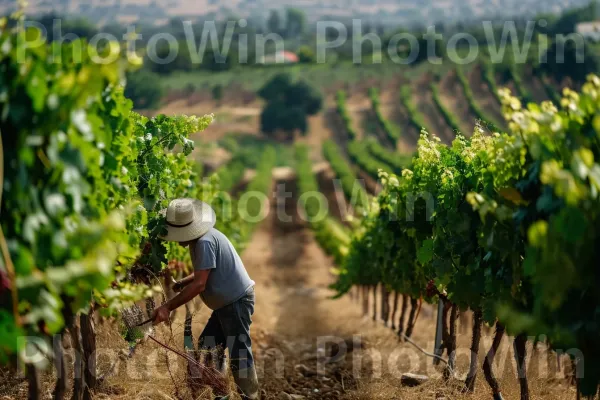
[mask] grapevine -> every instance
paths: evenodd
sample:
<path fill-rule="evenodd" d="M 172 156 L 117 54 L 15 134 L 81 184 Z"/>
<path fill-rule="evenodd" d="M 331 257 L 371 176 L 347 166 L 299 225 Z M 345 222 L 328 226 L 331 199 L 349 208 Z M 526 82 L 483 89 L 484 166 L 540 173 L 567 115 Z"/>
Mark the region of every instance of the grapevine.
<path fill-rule="evenodd" d="M 401 136 L 401 132 L 399 127 L 388 120 L 383 114 L 381 110 L 381 105 L 378 92 L 376 88 L 370 88 L 369 92 L 369 96 L 371 100 L 371 106 L 374 113 L 379 124 L 390 140 L 395 147 Z"/>
<path fill-rule="evenodd" d="M 400 91 L 401 101 L 408 113 L 410 122 L 419 132 L 422 130 L 427 130 L 424 116 L 418 110 L 416 106 L 412 97 L 411 87 L 407 84 L 402 86 Z"/>
<path fill-rule="evenodd" d="M 600 78 L 591 75 L 580 94 L 566 89 L 559 110 L 550 102 L 525 107 L 505 89 L 499 92 L 510 133 L 489 135 L 478 126 L 470 140 L 459 135 L 449 147 L 433 136 L 422 134 L 411 170 L 404 170 L 401 177 L 382 173 L 381 178 L 384 187 L 377 199 L 377 207 L 363 220 L 335 287 L 341 294 L 353 286 L 384 284 L 399 292 L 431 300 L 436 296 L 451 304 L 452 316 L 457 308 L 474 310 L 473 350 L 478 348 L 480 320 L 497 324 L 497 332 L 491 352 L 492 356 L 505 329 L 516 338 L 515 350 L 519 368 L 523 371 L 520 381 L 522 400 L 529 396 L 525 365 L 527 335 L 546 335 L 554 348 L 578 348 L 584 356 L 575 360 L 581 368 L 585 359 L 585 374 L 580 377 L 579 387 L 583 395 L 595 396 L 600 380 L 600 368 L 597 362 L 600 350 L 594 338 L 600 334 L 596 310 L 600 301 L 597 295 L 598 276 L 593 258 L 599 215 L 600 166 L 597 162 L 600 152 L 597 142 Z M 500 396 L 500 389 L 486 360 L 484 369 L 495 396 Z M 475 353 L 466 384 L 468 390 L 472 390 L 477 369 Z M 423 197 L 415 202 L 415 193 Z"/>
<path fill-rule="evenodd" d="M 443 102 L 440 96 L 439 91 L 439 86 L 436 82 L 431 82 L 430 89 L 431 90 L 433 99 L 438 109 L 444 118 L 446 122 L 455 133 L 459 133 L 461 131 L 459 123 L 456 117 L 446 106 Z"/>
<path fill-rule="evenodd" d="M 346 93 L 343 91 L 338 91 L 336 98 L 337 109 L 338 113 L 342 119 L 344 126 L 344 128 L 347 133 L 350 140 L 354 140 L 357 138 L 357 134 L 352 125 L 352 121 L 347 109 L 346 97 Z"/>
<path fill-rule="evenodd" d="M 456 68 L 456 72 L 458 80 L 461 85 L 468 102 L 470 108 L 473 114 L 485 124 L 490 130 L 495 131 L 499 131 L 498 123 L 488 116 L 481 108 L 477 102 L 471 88 L 470 89 L 470 84 L 464 72 L 461 68 Z"/>

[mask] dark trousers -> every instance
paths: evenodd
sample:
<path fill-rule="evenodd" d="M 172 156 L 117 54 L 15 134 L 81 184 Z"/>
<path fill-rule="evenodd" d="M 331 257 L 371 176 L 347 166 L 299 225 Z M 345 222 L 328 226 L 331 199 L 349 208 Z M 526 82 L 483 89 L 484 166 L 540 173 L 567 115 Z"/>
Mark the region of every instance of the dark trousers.
<path fill-rule="evenodd" d="M 216 358 L 217 368 L 223 368 L 224 350 L 228 348 L 231 369 L 240 394 L 246 399 L 258 399 L 258 383 L 251 346 L 250 330 L 251 318 L 254 312 L 255 294 L 251 287 L 242 298 L 229 305 L 214 311 L 208 321 L 199 339 L 198 347 L 202 353 L 212 354 Z"/>

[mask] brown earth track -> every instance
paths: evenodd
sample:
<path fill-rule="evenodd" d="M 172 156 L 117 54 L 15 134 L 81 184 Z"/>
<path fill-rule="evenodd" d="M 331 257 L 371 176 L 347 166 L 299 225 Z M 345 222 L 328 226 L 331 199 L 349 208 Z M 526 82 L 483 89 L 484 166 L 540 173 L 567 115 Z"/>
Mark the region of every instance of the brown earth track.
<path fill-rule="evenodd" d="M 523 83 L 530 93 L 534 101 L 539 104 L 539 103 L 550 100 L 547 94 L 539 77 L 534 74 L 530 72 L 523 73 L 522 79 Z"/>
<path fill-rule="evenodd" d="M 264 400 L 282 398 L 279 392 L 302 395 L 308 399 L 363 400 L 403 398 L 408 400 L 445 398 L 482 400 L 490 398 L 489 390 L 482 376 L 477 380 L 475 395 L 463 394 L 441 380 L 430 359 L 415 351 L 411 345 L 397 342 L 395 333 L 359 313 L 359 305 L 346 296 L 338 300 L 331 300 L 328 285 L 336 278 L 328 272 L 332 262 L 315 243 L 313 234 L 293 209 L 297 197 L 295 182 L 288 180 L 277 182 L 293 193 L 285 209 L 292 218 L 286 221 L 278 219 L 273 205 L 270 215 L 259 227 L 242 258 L 250 274 L 257 284 L 257 303 L 253 329 Z M 364 343 L 366 350 L 355 349 L 335 363 L 321 363 L 317 345 L 318 341 L 325 336 L 347 339 L 359 334 L 354 341 Z M 496 368 L 506 399 L 517 398 L 519 386 L 514 374 L 510 341 L 505 339 L 497 358 L 500 363 Z M 541 378 L 531 380 L 531 390 L 534 398 L 553 400 L 565 399 L 574 393 L 557 381 Z M 434 307 L 424 306 L 413 339 L 428 350 L 432 347 L 435 319 Z M 403 388 L 398 384 L 400 372 L 428 373 L 433 379 L 420 388 Z M 458 373 L 463 373 L 468 367 L 470 335 L 459 335 Z M 490 335 L 483 335 L 480 364 L 491 341 Z M 545 351 L 539 351 L 539 360 L 545 360 L 552 366 L 554 361 L 545 359 Z M 530 375 L 542 364 L 531 361 Z M 278 361 L 282 371 L 277 373 Z M 381 370 L 376 366 L 381 359 Z M 321 373 L 313 375 L 320 367 Z"/>
<path fill-rule="evenodd" d="M 378 120 L 372 108 L 367 112 L 367 116 L 365 118 L 366 125 L 365 129 L 367 136 L 371 136 L 376 138 L 379 143 L 386 148 L 391 149 L 394 147 L 391 140 L 383 129 Z"/>
<path fill-rule="evenodd" d="M 358 141 L 369 135 L 365 128 L 367 126 L 368 118 L 368 114 L 371 108 L 371 102 L 366 90 L 360 90 L 348 93 L 347 94 L 347 110 L 352 121 L 352 125 L 356 133 Z"/>
<path fill-rule="evenodd" d="M 336 176 L 327 163 L 327 168 L 325 168 L 316 175 L 320 193 L 324 195 L 328 202 L 329 211 L 330 215 L 337 219 L 339 221 L 349 226 L 348 216 L 355 214 L 345 198 L 341 185 L 335 183 Z"/>
<path fill-rule="evenodd" d="M 378 185 L 376 181 L 353 163 L 347 153 L 347 145 L 350 139 L 345 131 L 345 128 L 340 117 L 335 108 L 330 108 L 323 114 L 323 118 L 325 118 L 325 125 L 329 128 L 332 133 L 332 137 L 347 159 L 348 163 L 352 165 L 357 178 L 363 180 L 365 184 L 365 187 L 370 194 L 374 194 L 378 193 Z"/>
<path fill-rule="evenodd" d="M 429 133 L 436 135 L 443 141 L 447 143 L 451 143 L 455 136 L 454 132 L 452 130 L 447 124 L 434 103 L 430 87 L 431 82 L 433 78 L 432 74 L 427 73 L 422 75 L 419 79 L 414 82 L 412 89 L 413 98 L 418 109 L 423 115 L 428 129 L 433 130 Z"/>
<path fill-rule="evenodd" d="M 465 97 L 464 92 L 456 76 L 456 72 L 452 70 L 442 78 L 439 86 L 440 88 L 440 97 L 445 105 L 457 118 L 461 129 L 461 133 L 466 136 L 470 136 L 475 126 L 476 118 L 471 114 L 467 100 Z"/>
<path fill-rule="evenodd" d="M 333 293 L 328 287 L 336 278 L 331 274 L 332 260 L 322 252 L 307 224 L 299 217 L 296 206 L 298 194 L 295 179 L 282 177 L 276 183 L 292 194 L 280 208 L 276 200 L 270 203 L 268 216 L 257 228 L 247 248 L 241 255 L 249 274 L 256 283 L 256 307 L 251 328 L 255 358 L 264 400 L 287 398 L 281 392 L 304 396 L 309 400 L 381 400 L 398 399 L 415 400 L 443 398 L 457 400 L 488 400 L 491 396 L 482 375 L 477 381 L 474 394 L 461 393 L 459 385 L 445 384 L 432 362 L 407 343 L 399 343 L 394 332 L 360 313 L 360 306 L 347 295 L 335 301 L 331 297 Z M 117 374 L 100 387 L 94 398 L 106 400 L 154 399 L 158 400 L 191 399 L 187 392 L 185 364 L 170 356 L 172 379 L 166 366 L 164 351 L 148 342 L 139 347 L 132 359 L 123 362 Z M 542 348 L 530 358 L 529 370 L 532 399 L 556 400 L 575 399 L 575 391 L 555 375 L 556 360 Z M 510 340 L 505 338 L 496 357 L 496 372 L 506 400 L 518 398 L 519 385 L 516 378 Z M 435 313 L 431 306 L 424 306 L 413 337 L 419 345 L 429 350 L 433 347 Z M 113 358 L 128 347 L 117 333 L 115 323 L 108 321 L 98 325 L 99 348 L 114 350 Z M 334 362 L 317 345 L 333 338 L 355 344 L 352 350 Z M 27 398 L 24 381 L 4 380 L 0 381 L 0 396 L 6 400 Z M 470 335 L 459 335 L 457 365 L 459 377 L 468 369 Z M 401 373 L 410 372 L 429 374 L 430 381 L 417 388 L 402 387 L 399 382 Z M 193 330 L 197 339 L 210 312 L 205 308 L 195 311 Z M 174 347 L 182 349 L 182 316 L 180 311 L 174 323 Z M 44 380 L 44 398 L 49 398 L 54 378 L 49 373 Z M 479 365 L 491 341 L 490 335 L 483 335 Z M 171 336 L 166 326 L 159 326 L 156 335 L 162 340 Z M 210 393 L 201 393 L 197 399 L 211 400 Z M 105 371 L 107 361 L 104 357 L 98 366 Z"/>
<path fill-rule="evenodd" d="M 498 83 L 499 87 L 504 88 L 508 88 L 513 96 L 517 96 L 518 93 L 515 86 L 513 81 L 511 80 L 505 80 L 503 76 L 500 74 L 496 74 L 496 80 Z"/>
<path fill-rule="evenodd" d="M 419 132 L 410 123 L 407 112 L 401 103 L 400 98 L 400 87 L 406 81 L 399 79 L 392 84 L 386 86 L 380 93 L 381 109 L 383 116 L 400 128 L 401 136 L 397 148 L 400 152 L 411 152 L 415 150 L 419 136 Z"/>
<path fill-rule="evenodd" d="M 342 121 L 335 107 L 332 106 L 326 109 L 322 112 L 322 116 L 324 120 L 324 125 L 331 133 L 331 138 L 341 149 L 346 149 L 349 140 L 350 140 L 344 126 Z"/>
<path fill-rule="evenodd" d="M 500 123 L 504 121 L 504 118 L 501 111 L 501 107 L 488 85 L 483 79 L 482 74 L 482 67 L 477 64 L 468 74 L 468 78 L 474 95 L 484 112 Z"/>

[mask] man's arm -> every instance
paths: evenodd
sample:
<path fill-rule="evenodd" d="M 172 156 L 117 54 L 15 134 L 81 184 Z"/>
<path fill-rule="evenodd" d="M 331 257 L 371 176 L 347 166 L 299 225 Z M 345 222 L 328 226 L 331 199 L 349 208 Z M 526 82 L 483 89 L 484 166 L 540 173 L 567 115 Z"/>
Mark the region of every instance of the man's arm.
<path fill-rule="evenodd" d="M 176 292 L 179 292 L 185 287 L 194 281 L 195 277 L 195 273 L 194 275 L 193 273 L 189 275 L 176 282 L 173 286 L 173 290 Z"/>
<path fill-rule="evenodd" d="M 170 312 L 176 309 L 182 305 L 190 301 L 205 290 L 207 280 L 211 270 L 199 270 L 194 272 L 192 281 L 188 285 L 183 288 L 183 290 L 165 304 L 154 310 L 153 317 L 153 323 L 157 324 L 168 320 Z"/>

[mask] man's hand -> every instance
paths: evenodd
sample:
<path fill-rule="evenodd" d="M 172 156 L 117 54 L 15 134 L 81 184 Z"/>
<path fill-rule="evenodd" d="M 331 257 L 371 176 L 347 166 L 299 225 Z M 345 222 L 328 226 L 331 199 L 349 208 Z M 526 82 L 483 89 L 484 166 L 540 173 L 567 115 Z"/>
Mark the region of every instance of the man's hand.
<path fill-rule="evenodd" d="M 173 285 L 172 287 L 173 291 L 177 293 L 182 291 L 184 287 L 185 287 L 195 280 L 195 276 L 196 275 L 192 274 L 188 276 L 178 281 L 177 281 L 172 278 L 170 279 L 173 279 Z"/>
<path fill-rule="evenodd" d="M 169 312 L 176 309 L 182 305 L 190 301 L 204 291 L 205 289 L 210 270 L 195 271 L 194 274 L 179 281 L 183 287 L 181 291 L 176 296 L 172 298 L 164 305 L 156 309 L 153 315 L 155 319 L 153 324 L 156 324 L 167 320 Z M 164 307 L 166 311 L 160 309 Z M 159 313 L 165 313 L 161 316 Z"/>
<path fill-rule="evenodd" d="M 169 320 L 169 317 L 170 311 L 166 305 L 164 305 L 157 308 L 153 311 L 152 317 L 153 321 L 153 325 L 157 325 L 161 323 Z"/>
<path fill-rule="evenodd" d="M 182 282 L 176 280 L 172 287 L 173 291 L 177 293 L 181 291 L 183 287 Z"/>

